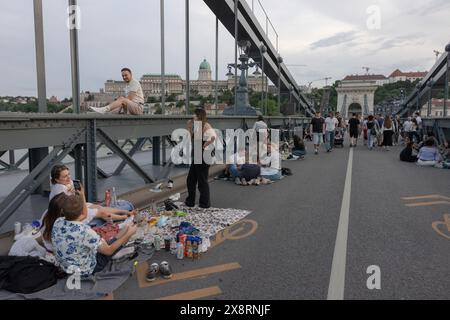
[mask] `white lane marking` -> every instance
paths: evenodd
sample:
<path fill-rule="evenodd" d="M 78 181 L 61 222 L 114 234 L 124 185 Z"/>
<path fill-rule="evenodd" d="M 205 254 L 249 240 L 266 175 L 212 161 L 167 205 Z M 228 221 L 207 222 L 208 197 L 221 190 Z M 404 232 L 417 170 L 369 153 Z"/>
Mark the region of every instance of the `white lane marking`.
<path fill-rule="evenodd" d="M 344 300 L 345 276 L 346 266 L 347 244 L 348 230 L 350 206 L 352 172 L 353 154 L 353 148 L 350 148 L 349 156 L 344 189 L 336 240 L 334 252 L 327 300 Z"/>

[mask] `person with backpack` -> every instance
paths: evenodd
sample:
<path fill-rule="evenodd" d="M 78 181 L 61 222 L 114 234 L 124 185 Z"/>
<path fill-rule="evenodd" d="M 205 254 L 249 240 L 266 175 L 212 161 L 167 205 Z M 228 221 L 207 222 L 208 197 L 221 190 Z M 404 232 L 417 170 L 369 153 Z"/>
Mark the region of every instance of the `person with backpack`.
<path fill-rule="evenodd" d="M 369 115 L 368 119 L 366 124 L 367 132 L 368 143 L 367 143 L 369 150 L 372 150 L 374 146 L 374 142 L 379 130 L 378 123 L 375 119 L 373 115 Z"/>

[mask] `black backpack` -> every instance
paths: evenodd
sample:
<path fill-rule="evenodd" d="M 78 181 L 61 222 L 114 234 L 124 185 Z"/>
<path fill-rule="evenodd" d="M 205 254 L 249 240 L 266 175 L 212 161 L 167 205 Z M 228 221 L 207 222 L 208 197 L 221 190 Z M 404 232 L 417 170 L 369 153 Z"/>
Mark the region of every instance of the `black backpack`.
<path fill-rule="evenodd" d="M 56 284 L 57 280 L 66 276 L 54 265 L 48 262 L 35 257 L 0 256 L 0 288 L 15 293 L 23 293 L 25 294 L 37 292 L 48 288 Z"/>
<path fill-rule="evenodd" d="M 292 176 L 293 174 L 291 169 L 289 168 L 282 168 L 282 175 L 285 176 Z"/>

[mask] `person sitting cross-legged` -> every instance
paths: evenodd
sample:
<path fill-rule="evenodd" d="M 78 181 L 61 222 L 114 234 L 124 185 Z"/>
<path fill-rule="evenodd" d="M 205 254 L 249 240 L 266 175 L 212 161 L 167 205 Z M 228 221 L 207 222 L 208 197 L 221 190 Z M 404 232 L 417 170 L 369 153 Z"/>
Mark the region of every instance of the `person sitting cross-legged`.
<path fill-rule="evenodd" d="M 421 166 L 435 166 L 442 162 L 442 158 L 439 152 L 438 148 L 435 147 L 435 143 L 433 138 L 428 138 L 425 142 L 424 146 L 420 148 L 419 152 L 417 156 L 418 159 L 417 164 Z"/>
<path fill-rule="evenodd" d="M 87 209 L 83 195 L 78 191 L 73 195 L 62 194 L 64 204 L 62 209 L 64 217 L 58 218 L 54 223 L 51 235 L 51 240 L 56 261 L 66 273 L 79 272 L 80 276 L 86 277 L 101 271 L 105 268 L 111 258 L 136 232 L 137 228 L 136 224 L 124 227 L 120 233 L 108 242 L 104 240 L 93 230 L 88 226 L 82 222 L 87 216 Z"/>

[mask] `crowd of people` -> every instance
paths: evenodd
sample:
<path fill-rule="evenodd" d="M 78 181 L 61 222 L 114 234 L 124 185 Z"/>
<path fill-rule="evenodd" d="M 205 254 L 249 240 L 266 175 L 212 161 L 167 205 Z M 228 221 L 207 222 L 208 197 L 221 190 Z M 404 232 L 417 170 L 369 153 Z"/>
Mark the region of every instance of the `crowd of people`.
<path fill-rule="evenodd" d="M 420 114 L 417 111 L 414 116 L 402 121 L 399 116 L 394 116 L 369 115 L 363 119 L 361 115 L 353 113 L 351 118 L 347 121 L 343 120 L 339 113 L 330 112 L 325 120 L 319 111 L 315 115 L 311 121 L 309 131 L 305 129 L 305 138 L 309 139 L 313 142 L 315 154 L 318 155 L 320 145 L 324 142 L 326 152 L 331 152 L 336 143 L 335 138 L 343 136 L 346 131 L 350 140 L 349 145 L 352 148 L 357 147 L 358 141 L 362 140 L 362 144 L 370 150 L 380 147 L 384 150 L 389 151 L 392 146 L 403 145 L 404 147 L 400 154 L 400 161 L 415 162 L 421 166 L 447 167 L 446 160 L 448 163 L 448 144 L 440 144 L 432 132 L 425 132 Z"/>

